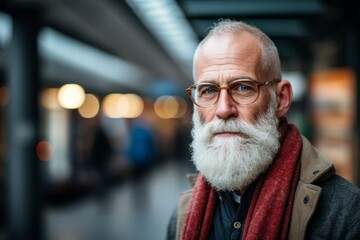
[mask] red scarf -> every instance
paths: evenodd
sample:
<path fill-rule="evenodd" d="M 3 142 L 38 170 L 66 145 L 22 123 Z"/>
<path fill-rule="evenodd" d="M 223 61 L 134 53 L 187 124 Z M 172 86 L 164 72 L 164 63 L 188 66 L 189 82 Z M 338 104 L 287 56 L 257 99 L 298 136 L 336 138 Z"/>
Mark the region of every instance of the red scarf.
<path fill-rule="evenodd" d="M 261 176 L 256 185 L 252 196 L 248 212 L 242 238 L 247 240 L 256 239 L 286 239 L 288 233 L 290 222 L 296 187 L 298 182 L 300 171 L 300 163 L 299 159 L 302 143 L 301 136 L 296 126 L 288 123 L 286 118 L 280 118 L 279 128 L 282 138 L 282 145 L 271 167 Z M 208 239 L 211 227 L 216 201 L 216 191 L 206 181 L 204 176 L 200 174 L 196 182 L 185 220 L 181 239 L 188 240 Z"/>

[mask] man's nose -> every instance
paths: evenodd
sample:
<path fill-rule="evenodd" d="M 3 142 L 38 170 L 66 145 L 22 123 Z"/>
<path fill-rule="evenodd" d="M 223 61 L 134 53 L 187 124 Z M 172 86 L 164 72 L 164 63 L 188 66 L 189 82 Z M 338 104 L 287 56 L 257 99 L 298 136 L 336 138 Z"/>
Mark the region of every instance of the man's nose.
<path fill-rule="evenodd" d="M 235 102 L 234 101 L 230 95 L 229 91 L 226 89 L 222 89 L 219 94 L 220 94 L 219 97 L 218 101 L 215 107 L 216 107 L 216 116 L 221 119 L 226 119 L 234 117 L 237 117 L 238 115 L 237 103 Z"/>

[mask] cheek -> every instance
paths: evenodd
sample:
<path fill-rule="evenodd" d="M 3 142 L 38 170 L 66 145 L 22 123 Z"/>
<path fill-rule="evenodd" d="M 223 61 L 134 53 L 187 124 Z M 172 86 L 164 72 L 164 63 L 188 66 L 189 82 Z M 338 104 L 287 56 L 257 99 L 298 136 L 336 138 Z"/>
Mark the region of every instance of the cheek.
<path fill-rule="evenodd" d="M 249 107 L 245 108 L 247 109 L 242 109 L 238 112 L 240 113 L 238 117 L 240 119 L 245 121 L 249 124 L 255 124 L 257 119 L 261 114 L 258 108 L 256 108 L 253 106 Z"/>
<path fill-rule="evenodd" d="M 259 119 L 263 114 L 260 110 L 258 110 L 254 113 L 253 117 L 254 116 L 252 120 L 252 124 L 256 124 L 257 123 Z"/>
<path fill-rule="evenodd" d="M 244 120 L 251 124 L 255 124 L 259 121 L 257 120 L 266 113 L 271 99 L 266 96 L 265 96 L 261 98 L 260 98 L 254 103 L 250 105 L 247 105 L 247 107 L 241 109 L 241 115 Z"/>
<path fill-rule="evenodd" d="M 198 112 L 198 114 L 200 121 L 201 124 L 205 124 L 207 122 L 206 119 L 206 115 L 204 111 L 199 109 Z"/>
<path fill-rule="evenodd" d="M 257 121 L 257 120 L 267 112 L 269 107 L 270 107 L 270 101 L 271 103 L 270 95 L 269 95 L 260 100 L 263 100 L 258 103 L 260 103 L 256 109 L 253 114 L 253 121 L 254 119 L 256 123 Z"/>

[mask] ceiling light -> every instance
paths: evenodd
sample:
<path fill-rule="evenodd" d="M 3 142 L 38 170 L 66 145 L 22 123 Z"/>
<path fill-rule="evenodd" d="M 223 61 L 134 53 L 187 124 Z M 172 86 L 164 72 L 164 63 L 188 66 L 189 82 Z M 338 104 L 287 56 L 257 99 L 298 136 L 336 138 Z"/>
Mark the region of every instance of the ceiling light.
<path fill-rule="evenodd" d="M 139 18 L 155 37 L 164 47 L 173 58 L 187 68 L 191 65 L 193 55 L 198 43 L 198 40 L 194 31 L 187 20 L 184 14 L 178 5 L 175 0 L 158 0 L 154 1 L 142 0 L 125 0 Z"/>
<path fill-rule="evenodd" d="M 7 14 L 3 12 L 0 12 L 0 47 L 5 47 L 10 41 L 12 33 L 11 34 L 12 23 L 10 15 Z"/>

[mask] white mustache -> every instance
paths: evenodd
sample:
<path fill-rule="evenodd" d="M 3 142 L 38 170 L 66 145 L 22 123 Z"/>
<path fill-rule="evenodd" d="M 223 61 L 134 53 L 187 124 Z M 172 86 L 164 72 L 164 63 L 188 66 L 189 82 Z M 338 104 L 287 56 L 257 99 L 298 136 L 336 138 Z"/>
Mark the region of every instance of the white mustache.
<path fill-rule="evenodd" d="M 210 133 L 212 134 L 222 132 L 238 132 L 251 126 L 251 125 L 246 123 L 245 121 L 237 119 L 230 119 L 228 120 L 216 119 L 208 123 L 202 125 L 202 127 L 207 128 Z"/>
<path fill-rule="evenodd" d="M 267 134 L 260 130 L 256 123 L 254 126 L 248 123 L 243 120 L 236 119 L 232 119 L 224 120 L 216 119 L 202 126 L 203 127 L 205 132 L 209 132 L 208 133 L 207 135 L 210 141 L 212 137 L 220 133 L 226 133 L 224 132 L 233 133 L 238 133 L 240 138 L 241 137 L 246 139 L 250 138 L 257 139 L 263 139 Z"/>

